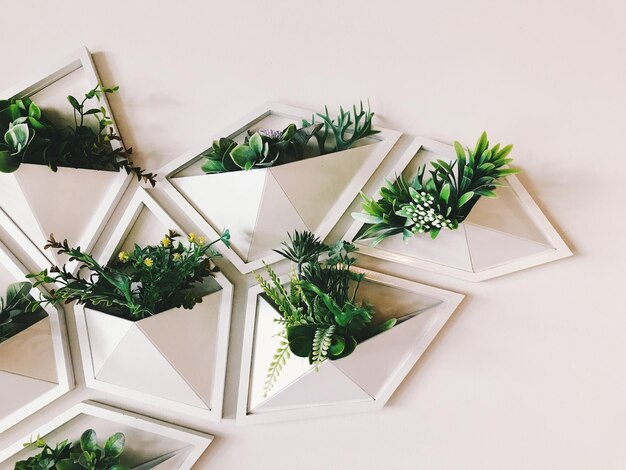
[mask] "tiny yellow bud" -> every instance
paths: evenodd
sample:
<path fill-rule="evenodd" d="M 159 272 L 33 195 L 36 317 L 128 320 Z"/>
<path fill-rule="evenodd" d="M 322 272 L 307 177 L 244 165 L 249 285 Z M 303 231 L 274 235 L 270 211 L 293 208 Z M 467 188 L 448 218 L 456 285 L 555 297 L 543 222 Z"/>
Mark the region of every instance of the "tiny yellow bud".
<path fill-rule="evenodd" d="M 148 267 L 152 267 L 154 263 L 154 261 L 150 258 L 146 258 L 143 263 L 144 263 L 144 265 Z"/>
<path fill-rule="evenodd" d="M 206 239 L 203 237 L 198 237 L 196 243 L 197 245 L 202 246 L 206 243 Z"/>
<path fill-rule="evenodd" d="M 196 240 L 196 234 L 192 232 L 193 233 L 189 233 L 188 237 L 188 241 L 191 243 L 194 243 Z"/>
<path fill-rule="evenodd" d="M 179 253 L 175 253 L 173 256 L 173 260 L 175 261 L 179 261 L 181 258 L 181 254 Z"/>
<path fill-rule="evenodd" d="M 130 257 L 130 256 L 127 252 L 123 251 L 122 251 L 118 253 L 118 258 L 121 262 L 125 262 L 129 261 Z"/>
<path fill-rule="evenodd" d="M 161 240 L 161 244 L 165 247 L 169 247 L 171 244 L 171 239 L 169 237 L 165 237 Z"/>

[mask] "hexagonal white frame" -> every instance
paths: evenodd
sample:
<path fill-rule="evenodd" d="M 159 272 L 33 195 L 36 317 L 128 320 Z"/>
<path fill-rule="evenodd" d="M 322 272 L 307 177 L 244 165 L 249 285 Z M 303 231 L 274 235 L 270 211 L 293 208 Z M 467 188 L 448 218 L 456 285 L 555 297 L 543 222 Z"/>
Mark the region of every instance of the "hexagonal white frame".
<path fill-rule="evenodd" d="M 50 320 L 50 324 L 58 384 L 56 387 L 41 395 L 26 405 L 16 409 L 12 414 L 0 418 L 0 432 L 5 430 L 34 413 L 71 390 L 74 385 L 74 381 L 63 313 L 62 309 L 49 306 L 45 308 Z M 32 259 L 36 263 L 44 263 L 46 259 L 43 255 L 18 228 L 4 212 L 0 209 L 0 224 L 8 233 Z M 4 244 L 0 242 L 0 263 L 17 279 L 25 277 L 29 272 L 22 264 L 8 249 Z M 42 287 L 32 288 L 31 295 L 36 298 L 45 291 Z"/>
<path fill-rule="evenodd" d="M 216 272 L 215 279 L 222 289 L 223 294 L 219 312 L 214 379 L 212 393 L 213 405 L 211 409 L 206 409 L 168 399 L 126 387 L 99 380 L 95 376 L 85 310 L 84 306 L 76 305 L 75 310 L 75 315 L 79 344 L 87 388 L 88 387 L 180 412 L 195 416 L 200 416 L 207 420 L 220 422 L 222 415 L 228 347 L 233 294 L 233 284 L 220 272 Z M 168 227 L 172 228 L 180 233 L 185 233 L 168 213 L 151 197 L 145 189 L 137 187 L 136 191 L 124 212 L 102 253 L 97 258 L 99 263 L 106 264 L 116 252 L 144 208 L 146 208 Z"/>
<path fill-rule="evenodd" d="M 260 285 L 251 286 L 248 295 L 239 386 L 236 422 L 240 424 L 251 424 L 292 420 L 365 412 L 382 409 L 393 394 L 463 300 L 464 295 L 373 271 L 354 267 L 353 271 L 365 274 L 365 279 L 379 285 L 400 289 L 426 297 L 440 300 L 428 315 L 432 317 L 416 343 L 409 347 L 409 351 L 390 374 L 382 372 L 385 377 L 384 385 L 371 394 L 358 384 L 354 378 L 347 377 L 368 395 L 369 401 L 353 401 L 334 403 L 323 401 L 312 405 L 275 410 L 254 414 L 248 409 L 252 386 L 254 343 L 264 339 L 255 337 L 258 311 L 257 306 L 258 298 L 262 291 Z M 358 361 L 359 345 L 350 357 L 334 361 L 325 361 L 319 370 L 328 362 L 337 362 L 349 359 Z M 377 364 L 369 362 L 363 367 L 376 368 Z M 288 282 L 289 275 L 280 276 L 281 282 Z M 392 329 L 371 339 L 375 339 L 395 330 Z M 292 356 L 291 360 L 306 360 Z M 300 377 L 293 382 L 288 387 L 299 381 Z M 415 317 L 407 321 L 412 321 Z"/>
<path fill-rule="evenodd" d="M 366 255 L 450 276 L 468 281 L 478 282 L 501 276 L 571 256 L 571 251 L 515 175 L 504 177 L 508 185 L 519 199 L 525 211 L 554 249 L 550 251 L 546 251 L 530 256 L 523 257 L 507 263 L 475 272 L 471 272 L 441 263 L 418 259 L 396 252 L 385 251 L 377 248 L 373 248 L 364 243 L 359 243 L 360 252 Z M 453 146 L 422 137 L 416 137 L 408 148 L 401 156 L 387 176 L 388 180 L 392 181 L 396 179 L 397 175 L 401 174 L 414 159 L 420 150 L 426 150 L 455 160 L 456 156 Z M 355 220 L 343 237 L 347 240 L 352 240 L 364 224 Z M 381 194 L 377 191 L 373 198 L 379 198 Z"/>
<path fill-rule="evenodd" d="M 78 70 L 82 69 L 88 82 L 94 87 L 100 82 L 99 77 L 90 53 L 84 46 L 65 58 L 57 61 L 9 89 L 0 93 L 0 98 L 7 99 L 14 97 L 20 97 L 31 96 Z M 133 177 L 121 169 L 113 180 L 113 184 L 102 200 L 93 204 L 93 215 L 86 227 L 80 240 L 70 240 L 76 246 L 80 246 L 87 251 L 91 250 L 118 202 Z M 63 178 L 70 186 L 76 178 L 90 178 L 97 180 L 100 172 L 96 170 L 80 170 L 72 168 L 60 168 L 56 174 L 50 172 L 50 177 Z M 37 187 L 46 188 L 46 176 L 32 174 L 32 178 L 42 178 L 41 181 L 28 180 L 29 191 Z M 27 187 L 20 183 L 17 172 L 2 176 L 15 178 L 17 188 L 21 193 L 24 200 L 30 205 L 25 191 Z M 107 100 L 106 96 L 102 96 L 99 103 L 106 111 L 113 122 L 113 115 Z M 45 252 L 39 247 L 49 261 L 40 267 L 44 268 L 56 261 L 51 250 Z M 36 216 L 31 204 L 31 210 L 38 226 L 45 238 L 48 234 L 46 228 Z M 59 214 L 59 219 L 69 219 L 77 207 L 68 207 L 66 214 Z M 121 142 L 111 141 L 113 148 L 117 148 L 122 146 Z M 114 121 L 111 126 L 117 135 L 120 134 Z M 33 239 L 33 234 L 27 234 L 30 240 L 37 246 L 37 241 Z M 78 263 L 67 263 L 73 270 Z M 20 227 L 26 233 L 28 229 Z M 32 167 L 38 167 L 38 165 L 28 165 Z M 59 207 L 55 207 L 55 211 L 59 211 Z M 88 198 L 83 200 L 89 202 Z"/>
<path fill-rule="evenodd" d="M 257 123 L 271 115 L 294 120 L 299 122 L 303 119 L 310 119 L 315 112 L 278 103 L 267 103 L 221 131 L 210 136 L 178 158 L 161 168 L 158 172 L 164 178 L 160 186 L 176 203 L 181 210 L 212 239 L 219 237 L 219 230 L 212 226 L 206 218 L 200 214 L 171 181 L 175 174 L 187 168 L 202 159 L 201 153 L 211 147 L 213 141 L 222 137 L 239 135 L 252 127 Z M 375 128 L 381 132 L 371 137 L 385 143 L 369 157 L 369 161 L 356 172 L 358 179 L 346 187 L 341 195 L 336 199 L 315 233 L 323 240 L 337 223 L 363 186 L 388 154 L 401 136 L 400 132 L 379 127 Z M 247 261 L 233 250 L 228 250 L 223 253 L 236 268 L 244 274 L 263 267 L 264 263 L 271 264 L 281 261 L 280 255 L 273 253 L 253 260 Z M 281 216 L 274 212 L 273 217 Z M 317 194 L 316 198 L 324 195 Z"/>
<path fill-rule="evenodd" d="M 73 419 L 85 416 L 89 426 L 93 427 L 100 439 L 104 437 L 98 431 L 98 424 L 105 422 L 114 423 L 120 427 L 115 429 L 127 433 L 131 430 L 140 434 L 144 434 L 152 439 L 144 439 L 143 445 L 147 447 L 158 445 L 156 441 L 159 437 L 178 441 L 188 444 L 189 453 L 176 469 L 182 470 L 190 470 L 212 442 L 213 436 L 147 417 L 90 401 L 86 401 L 75 405 L 47 423 L 0 452 L 0 466 L 5 469 L 4 464 L 8 459 L 20 460 L 34 454 L 35 449 L 24 448 L 24 443 L 33 440 L 39 436 L 43 438 L 52 433 L 69 425 Z M 127 441 L 126 453 L 134 447 L 132 441 Z M 79 437 L 67 436 L 71 440 Z M 57 442 L 49 442 L 51 446 Z M 14 462 L 10 462 L 11 468 Z M 158 452 L 158 448 L 153 451 Z M 161 464 L 166 462 L 161 460 Z M 155 465 L 159 465 L 158 461 Z"/>

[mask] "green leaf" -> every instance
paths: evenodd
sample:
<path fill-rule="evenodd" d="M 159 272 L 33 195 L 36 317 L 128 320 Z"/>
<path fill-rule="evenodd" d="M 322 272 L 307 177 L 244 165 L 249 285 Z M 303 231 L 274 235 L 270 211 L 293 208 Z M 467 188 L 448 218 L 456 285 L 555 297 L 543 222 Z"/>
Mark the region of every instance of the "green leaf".
<path fill-rule="evenodd" d="M 35 103 L 31 102 L 29 106 L 28 115 L 33 118 L 37 120 L 41 118 L 41 111 L 37 105 Z"/>
<path fill-rule="evenodd" d="M 79 111 L 81 110 L 81 106 L 77 100 L 73 96 L 69 95 L 67 98 L 69 102 L 75 110 Z"/>
<path fill-rule="evenodd" d="M 377 223 L 382 222 L 382 218 L 378 217 L 368 214 L 360 212 L 352 212 L 351 214 L 352 218 L 358 221 L 368 224 L 373 224 Z"/>
<path fill-rule="evenodd" d="M 345 339 L 337 334 L 332 337 L 330 348 L 329 346 L 329 356 L 338 356 L 342 354 L 345 349 L 346 343 Z"/>
<path fill-rule="evenodd" d="M 29 141 L 30 133 L 29 129 L 27 124 L 23 123 L 24 124 L 12 125 L 6 133 L 4 137 L 6 143 L 15 151 L 12 153 L 18 153 L 22 151 L 27 145 Z"/>
<path fill-rule="evenodd" d="M 312 345 L 311 338 L 300 336 L 292 339 L 289 343 L 289 348 L 293 354 L 299 357 L 309 357 L 312 349 Z"/>
<path fill-rule="evenodd" d="M 263 140 L 260 134 L 257 132 L 250 137 L 248 144 L 248 145 L 256 154 L 261 155 L 262 155 L 263 151 Z"/>
<path fill-rule="evenodd" d="M 243 144 L 239 144 L 229 153 L 234 163 L 242 169 L 244 169 L 247 162 L 256 162 L 257 158 L 257 154 L 249 145 Z"/>
<path fill-rule="evenodd" d="M 218 173 L 225 172 L 227 171 L 221 161 L 211 160 L 207 160 L 202 166 L 202 170 L 206 173 L 210 174 L 213 173 Z"/>
<path fill-rule="evenodd" d="M 117 433 L 109 437 L 105 444 L 104 448 L 104 452 L 106 457 L 117 457 L 121 455 L 124 449 L 125 443 L 125 435 L 121 433 Z"/>
<path fill-rule="evenodd" d="M 461 207 L 473 198 L 474 194 L 474 192 L 472 191 L 468 191 L 470 192 L 465 193 L 459 198 L 458 202 L 458 206 Z"/>
<path fill-rule="evenodd" d="M 18 169 L 22 161 L 20 156 L 11 154 L 11 152 L 7 150 L 0 150 L 0 172 L 5 173 L 12 173 Z"/>
<path fill-rule="evenodd" d="M 80 442 L 80 446 L 83 451 L 88 452 L 95 452 L 98 448 L 97 437 L 95 431 L 92 429 L 88 429 L 81 435 Z"/>
<path fill-rule="evenodd" d="M 450 184 L 446 183 L 442 188 L 440 192 L 440 196 L 442 200 L 446 203 L 448 203 L 448 201 L 450 194 L 451 189 Z"/>

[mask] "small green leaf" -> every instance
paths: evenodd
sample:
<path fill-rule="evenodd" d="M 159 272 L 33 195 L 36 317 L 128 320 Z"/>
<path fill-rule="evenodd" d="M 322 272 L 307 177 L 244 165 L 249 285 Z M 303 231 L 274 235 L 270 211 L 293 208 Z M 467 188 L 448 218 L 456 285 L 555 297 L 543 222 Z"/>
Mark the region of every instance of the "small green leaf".
<path fill-rule="evenodd" d="M 473 198 L 474 194 L 474 192 L 472 191 L 468 191 L 470 192 L 465 193 L 459 198 L 458 202 L 458 206 L 461 207 Z"/>
<path fill-rule="evenodd" d="M 259 155 L 263 155 L 263 140 L 260 134 L 257 132 L 250 137 L 248 144 L 251 149 Z"/>
<path fill-rule="evenodd" d="M 442 200 L 446 203 L 448 203 L 448 201 L 450 194 L 451 189 L 450 184 L 446 183 L 442 188 L 440 192 L 440 196 Z"/>
<path fill-rule="evenodd" d="M 311 339 L 303 336 L 298 336 L 289 341 L 289 348 L 293 354 L 299 357 L 309 357 L 312 349 L 312 344 Z"/>
<path fill-rule="evenodd" d="M 73 96 L 69 95 L 67 98 L 69 102 L 75 110 L 79 111 L 81 110 L 81 106 L 77 100 Z"/>
<path fill-rule="evenodd" d="M 117 457 L 121 455 L 124 449 L 125 443 L 125 435 L 121 433 L 117 433 L 109 437 L 105 444 L 104 448 L 104 452 L 106 457 Z"/>
<path fill-rule="evenodd" d="M 0 150 L 0 172 L 5 173 L 12 173 L 18 169 L 22 161 L 20 156 L 11 154 L 11 152 L 7 150 Z"/>
<path fill-rule="evenodd" d="M 368 214 L 360 212 L 352 212 L 351 214 L 352 218 L 358 221 L 369 224 L 373 224 L 377 223 L 382 222 L 382 218 L 378 217 Z"/>
<path fill-rule="evenodd" d="M 230 153 L 233 162 L 242 169 L 245 168 L 246 163 L 250 161 L 256 162 L 257 156 L 256 152 L 248 145 L 244 144 L 238 144 Z"/>
<path fill-rule="evenodd" d="M 41 118 L 41 111 L 35 103 L 31 102 L 29 106 L 29 110 L 28 111 L 29 117 L 31 117 L 37 120 Z"/>
<path fill-rule="evenodd" d="M 98 448 L 96 432 L 92 429 L 88 429 L 81 435 L 80 442 L 81 449 L 86 452 L 93 452 Z"/>

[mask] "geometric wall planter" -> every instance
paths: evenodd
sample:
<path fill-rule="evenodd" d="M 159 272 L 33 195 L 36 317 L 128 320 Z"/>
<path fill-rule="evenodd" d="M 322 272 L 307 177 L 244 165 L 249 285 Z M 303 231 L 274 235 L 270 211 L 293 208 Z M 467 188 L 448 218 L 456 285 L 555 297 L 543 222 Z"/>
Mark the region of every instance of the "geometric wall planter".
<path fill-rule="evenodd" d="M 62 310 L 48 306 L 43 309 L 42 318 L 0 343 L 0 432 L 15 424 L 67 392 L 73 385 L 73 381 Z M 28 270 L 10 253 L 5 245 L 0 242 L 0 295 L 4 297 L 7 287 L 11 284 L 24 281 Z M 0 209 L 0 224 L 36 262 L 42 262 L 43 256 Z M 37 299 L 44 290 L 39 288 L 33 288 L 30 295 Z"/>
<path fill-rule="evenodd" d="M 172 309 L 135 322 L 79 305 L 75 306 L 75 313 L 81 353 L 87 386 L 176 411 L 215 421 L 221 420 L 233 290 L 232 285 L 219 271 L 215 277 L 207 279 L 200 288 L 204 300 L 191 310 Z M 135 243 L 142 246 L 157 244 L 170 229 L 185 233 L 143 188 L 138 188 L 99 259 L 100 263 L 107 263 L 122 250 L 131 251 Z"/>
<path fill-rule="evenodd" d="M 0 468 L 13 470 L 15 462 L 29 458 L 41 451 L 33 445 L 24 447 L 24 443 L 32 442 L 39 436 L 52 447 L 66 439 L 71 442 L 79 441 L 81 434 L 88 429 L 93 429 L 98 437 L 101 446 L 105 439 L 117 432 L 123 433 L 125 437 L 125 446 L 120 463 L 134 470 L 156 469 L 161 470 L 189 470 L 212 442 L 212 436 L 103 405 L 90 402 L 83 402 L 74 406 L 51 421 L 20 440 L 0 453 Z"/>
<path fill-rule="evenodd" d="M 282 327 L 274 321 L 279 315 L 263 296 L 259 285 L 249 289 L 237 415 L 237 422 L 243 424 L 308 418 L 369 411 L 381 409 L 409 372 L 463 299 L 464 295 L 355 267 L 353 271 L 366 274 L 357 294 L 357 300 L 366 300 L 374 306 L 375 312 L 374 324 L 389 318 L 399 318 L 396 326 L 359 344 L 351 355 L 334 361 L 326 360 L 316 370 L 307 359 L 291 355 L 270 392 L 265 394 L 265 379 L 269 365 L 282 339 L 276 336 Z M 281 281 L 287 282 L 288 276 L 282 276 Z"/>
<path fill-rule="evenodd" d="M 200 155 L 210 148 L 214 140 L 225 136 L 242 143 L 249 130 L 282 129 L 293 122 L 300 126 L 303 119 L 310 119 L 314 112 L 280 104 L 267 104 L 218 133 L 211 136 L 197 146 L 159 170 L 165 178 L 161 186 L 178 205 L 210 238 L 216 239 L 226 227 L 230 230 L 232 249 L 223 253 L 243 274 L 276 262 L 282 258 L 271 250 L 280 246 L 286 232 L 296 230 L 309 230 L 322 239 L 326 237 L 364 185 L 400 137 L 400 132 L 375 127 L 380 133 L 360 141 L 358 145 L 350 149 L 273 167 L 217 174 L 204 174 L 200 167 L 206 160 Z"/>
<path fill-rule="evenodd" d="M 442 230 L 436 239 L 432 240 L 428 234 L 419 234 L 404 242 L 401 234 L 386 239 L 372 249 L 369 240 L 355 241 L 363 254 L 470 281 L 482 281 L 560 259 L 573 254 L 519 181 L 515 176 L 507 176 L 501 180 L 504 186 L 496 188 L 497 199 L 481 198 L 463 223 L 455 230 Z M 456 160 L 456 154 L 452 146 L 421 137 L 417 137 L 386 178 L 392 182 L 402 173 L 410 182 L 416 173 L 418 167 L 435 159 Z M 363 226 L 363 222 L 355 221 L 343 237 L 351 241 Z"/>
<path fill-rule="evenodd" d="M 0 206 L 38 248 L 42 250 L 51 232 L 58 237 L 67 238 L 71 244 L 89 252 L 132 177 L 124 171 L 103 171 L 60 167 L 55 174 L 46 165 L 22 164 L 18 170 L 10 174 L 0 173 Z M 88 49 L 82 48 L 67 58 L 54 64 L 31 78 L 0 94 L 0 100 L 15 97 L 30 97 L 58 127 L 63 127 L 69 123 L 74 123 L 72 109 L 67 100 L 68 94 L 79 98 L 100 82 Z M 44 253 L 51 263 L 62 262 L 52 249 Z M 112 116 L 106 97 L 102 95 L 99 104 Z M 111 141 L 112 148 L 121 147 L 121 142 Z M 111 126 L 119 136 L 114 122 Z"/>

